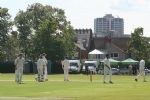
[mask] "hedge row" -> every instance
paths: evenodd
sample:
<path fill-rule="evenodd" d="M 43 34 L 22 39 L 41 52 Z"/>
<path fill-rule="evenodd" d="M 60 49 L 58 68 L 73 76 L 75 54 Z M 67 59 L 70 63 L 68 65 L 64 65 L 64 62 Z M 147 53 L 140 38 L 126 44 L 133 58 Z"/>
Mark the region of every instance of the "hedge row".
<path fill-rule="evenodd" d="M 14 73 L 15 71 L 15 67 L 14 62 L 0 62 L 0 73 Z"/>
<path fill-rule="evenodd" d="M 0 73 L 14 73 L 15 71 L 15 67 L 14 62 L 0 62 Z M 25 64 L 24 69 L 24 73 L 37 73 L 37 68 L 36 63 L 31 61 L 27 61 Z M 48 72 L 49 74 L 54 73 L 63 73 L 63 71 L 61 67 L 61 64 L 59 63 L 53 63 L 51 64 L 52 63 L 48 64 Z"/>

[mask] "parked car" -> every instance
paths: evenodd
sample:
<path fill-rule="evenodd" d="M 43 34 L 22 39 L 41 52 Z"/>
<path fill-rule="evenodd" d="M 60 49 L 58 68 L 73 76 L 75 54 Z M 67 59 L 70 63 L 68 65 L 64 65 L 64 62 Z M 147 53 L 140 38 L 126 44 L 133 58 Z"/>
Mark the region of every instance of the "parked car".
<path fill-rule="evenodd" d="M 70 66 L 69 72 L 79 72 L 80 70 L 80 60 L 69 60 Z"/>
<path fill-rule="evenodd" d="M 98 68 L 98 62 L 96 61 L 85 61 L 83 67 L 82 66 L 82 71 L 83 73 L 87 72 L 91 72 L 90 71 L 94 73 L 96 73 L 96 68 Z"/>
<path fill-rule="evenodd" d="M 119 74 L 120 70 L 117 68 L 112 68 L 112 74 L 117 75 Z"/>
<path fill-rule="evenodd" d="M 127 68 L 120 68 L 119 71 L 120 74 L 129 74 L 129 69 Z"/>
<path fill-rule="evenodd" d="M 119 73 L 119 69 L 117 68 L 111 68 L 113 76 L 114 75 L 118 75 Z M 103 75 L 104 73 L 104 69 L 102 69 L 98 72 L 101 72 L 99 73 Z M 108 74 L 109 74 L 109 73 L 108 72 Z"/>
<path fill-rule="evenodd" d="M 145 74 L 149 74 L 150 73 L 150 69 L 146 68 L 145 69 Z"/>

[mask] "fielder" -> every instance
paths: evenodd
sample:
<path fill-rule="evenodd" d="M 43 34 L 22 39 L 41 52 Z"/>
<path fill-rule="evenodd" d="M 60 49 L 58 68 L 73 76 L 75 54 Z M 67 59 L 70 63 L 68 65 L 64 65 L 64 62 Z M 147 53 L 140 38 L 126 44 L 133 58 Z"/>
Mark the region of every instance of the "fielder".
<path fill-rule="evenodd" d="M 48 81 L 47 66 L 47 62 L 48 64 L 46 57 L 45 58 L 46 54 L 44 53 L 43 52 L 42 57 L 44 61 L 44 80 L 47 81 Z"/>
<path fill-rule="evenodd" d="M 69 67 L 70 66 L 69 61 L 67 57 L 65 57 L 65 58 L 62 62 L 62 68 L 64 71 L 64 81 L 70 81 L 68 79 Z"/>
<path fill-rule="evenodd" d="M 43 82 L 44 80 L 44 67 L 45 63 L 41 55 L 40 56 L 37 62 L 37 64 L 38 76 L 37 80 L 40 82 Z"/>
<path fill-rule="evenodd" d="M 21 84 L 22 81 L 23 69 L 24 64 L 25 60 L 22 53 L 20 53 L 17 58 L 16 58 L 14 63 L 15 65 L 15 75 L 16 73 L 15 79 L 16 83 Z"/>
<path fill-rule="evenodd" d="M 139 76 L 143 76 L 143 82 L 147 82 L 145 78 L 145 61 L 142 59 L 139 64 L 139 72 L 136 78 L 135 77 L 135 81 L 138 81 Z"/>
<path fill-rule="evenodd" d="M 106 58 L 104 60 L 104 70 L 103 83 L 106 83 L 106 77 L 109 72 L 109 83 L 113 84 L 111 83 L 113 83 L 112 80 L 112 73 L 109 59 L 109 55 L 107 54 L 106 53 Z"/>

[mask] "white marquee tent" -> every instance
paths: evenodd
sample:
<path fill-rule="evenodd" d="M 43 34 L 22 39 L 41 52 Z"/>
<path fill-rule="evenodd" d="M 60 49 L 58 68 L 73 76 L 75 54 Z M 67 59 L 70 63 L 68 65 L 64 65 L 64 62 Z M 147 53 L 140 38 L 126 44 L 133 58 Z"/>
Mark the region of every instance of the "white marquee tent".
<path fill-rule="evenodd" d="M 94 50 L 88 53 L 88 58 L 92 60 L 95 59 L 99 59 L 99 60 L 104 58 L 104 55 L 105 53 L 99 50 L 95 49 Z"/>
<path fill-rule="evenodd" d="M 105 54 L 103 52 L 96 49 L 94 49 L 94 50 L 88 53 L 89 54 L 96 54 L 94 55 L 99 54 Z"/>

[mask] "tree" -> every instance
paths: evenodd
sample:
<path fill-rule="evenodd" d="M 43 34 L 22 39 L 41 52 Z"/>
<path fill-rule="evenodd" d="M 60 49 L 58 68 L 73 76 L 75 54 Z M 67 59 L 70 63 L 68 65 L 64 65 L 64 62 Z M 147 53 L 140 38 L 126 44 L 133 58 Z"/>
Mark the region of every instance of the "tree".
<path fill-rule="evenodd" d="M 146 37 L 143 36 L 143 28 L 141 27 L 139 27 L 135 29 L 133 33 L 131 33 L 131 39 L 129 43 L 129 52 L 133 54 L 132 55 L 135 59 L 140 60 L 141 58 L 148 59 L 149 59 L 149 56 L 150 46 Z"/>
<path fill-rule="evenodd" d="M 17 36 L 18 32 L 16 31 L 12 31 L 8 38 L 6 45 L 7 47 L 7 60 L 10 61 L 14 61 L 17 55 L 15 55 L 19 53 L 19 41 Z"/>
<path fill-rule="evenodd" d="M 9 9 L 5 8 L 0 7 L 0 46 L 1 48 L 0 53 L 1 51 L 0 56 L 4 56 L 2 57 L 0 57 L 1 58 L 5 59 L 3 58 L 5 58 L 4 55 L 6 56 L 7 54 L 8 47 L 6 45 L 8 40 L 9 34 L 7 33 L 9 33 L 11 29 L 12 23 L 10 17 L 11 19 L 10 13 L 9 15 L 8 10 Z"/>
<path fill-rule="evenodd" d="M 27 55 L 30 47 L 29 48 L 30 42 L 31 36 L 30 38 L 31 33 L 30 22 L 28 13 L 21 11 L 20 10 L 18 14 L 15 18 L 15 25 L 17 26 L 19 33 L 18 32 L 18 37 L 20 42 L 19 43 L 20 47 L 20 51 L 23 51 L 25 53 L 25 57 Z"/>
<path fill-rule="evenodd" d="M 74 33 L 73 29 L 69 24 L 66 29 L 65 27 L 65 31 L 63 31 L 67 34 L 64 34 L 64 36 L 62 40 L 63 40 L 64 48 L 66 52 L 66 56 L 67 54 L 70 58 L 73 57 L 75 52 L 74 51 L 75 48 L 73 47 L 75 47 L 74 42 L 75 41 L 74 38 Z M 73 34 L 70 34 L 71 33 Z"/>
<path fill-rule="evenodd" d="M 5 53 L 2 49 L 1 47 L 0 50 L 0 61 L 4 61 L 5 55 Z"/>
<path fill-rule="evenodd" d="M 11 22 L 10 17 L 11 17 L 8 12 L 8 9 L 6 8 L 1 8 L 0 6 L 0 41 L 1 45 L 4 44 L 7 40 L 9 30 L 10 31 L 12 23 Z"/>
<path fill-rule="evenodd" d="M 17 15 L 15 19 L 16 25 L 18 28 L 20 39 L 21 41 L 25 41 L 21 44 L 25 43 L 30 45 L 28 46 L 22 48 L 26 48 L 27 47 L 27 55 L 32 55 L 32 57 L 37 57 L 39 54 L 44 52 L 47 53 L 47 57 L 52 60 L 53 58 L 53 61 L 57 61 L 63 58 L 64 55 L 72 56 L 73 55 L 74 45 L 74 34 L 73 29 L 70 24 L 71 23 L 67 21 L 66 18 L 64 11 L 62 9 L 54 8 L 51 6 L 47 5 L 45 6 L 39 3 L 35 3 L 35 4 L 30 5 L 24 13 L 24 11 L 20 11 Z M 30 43 L 27 42 L 29 41 Z M 22 35 L 22 39 L 21 37 Z"/>

